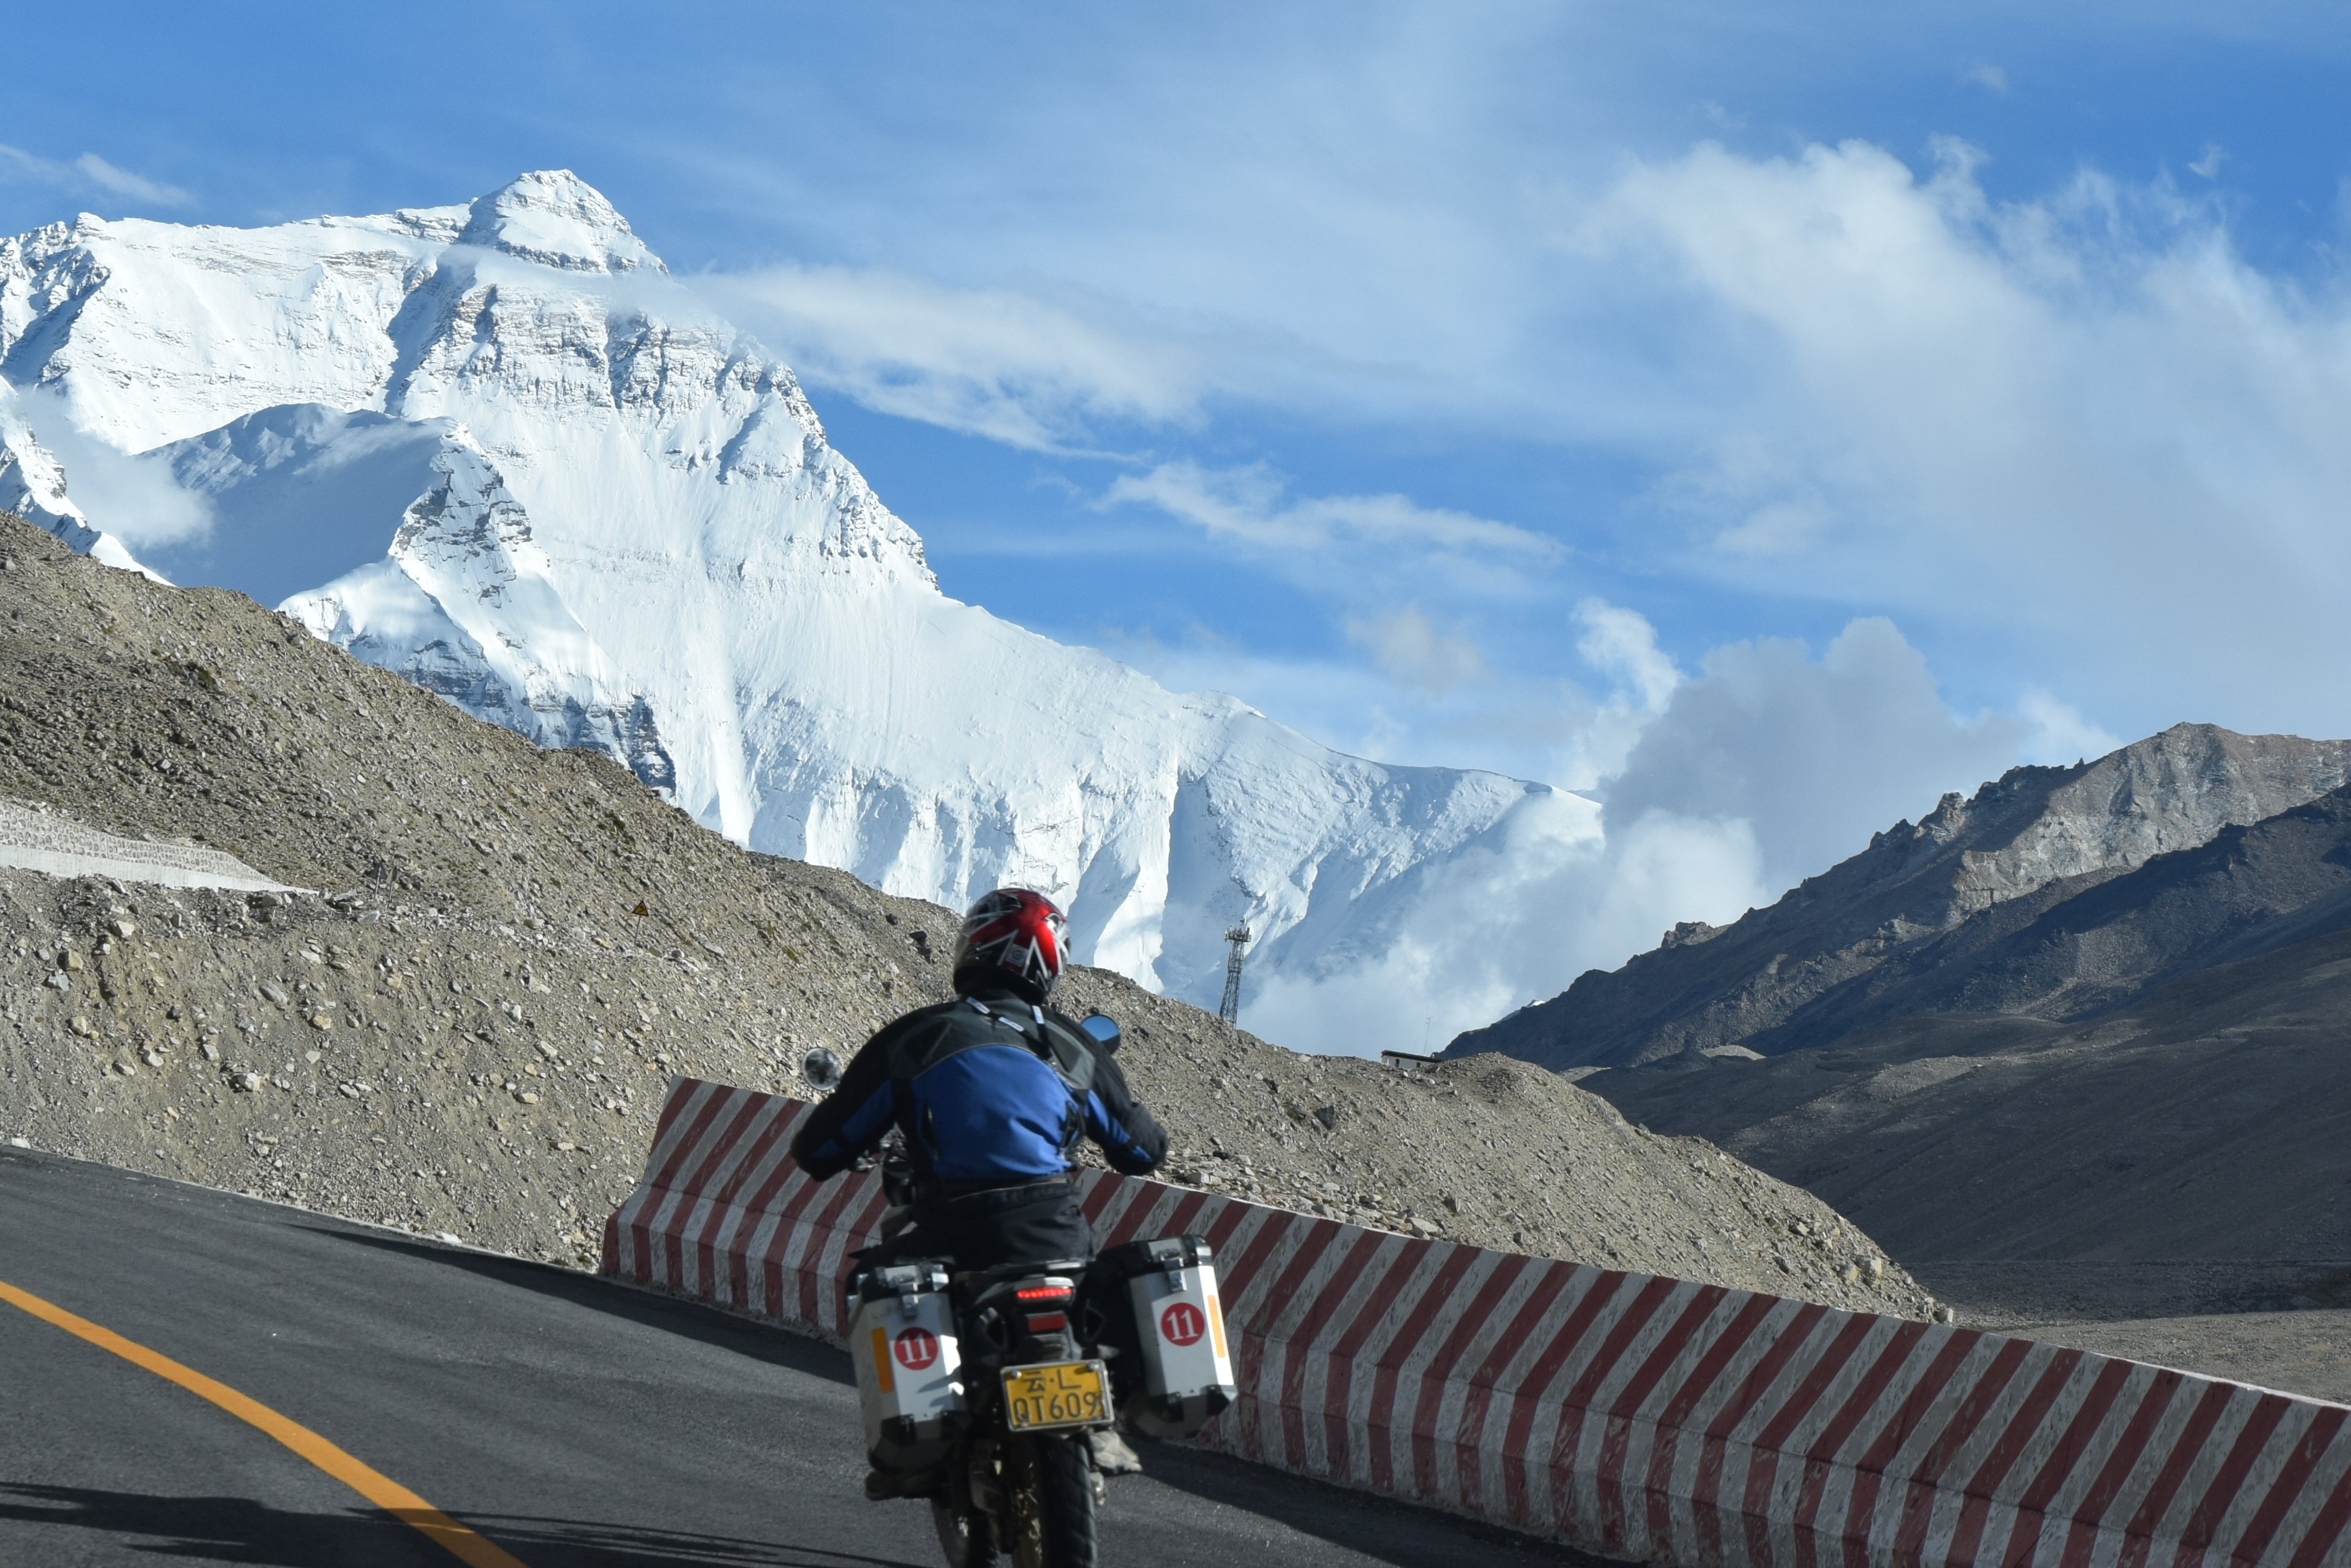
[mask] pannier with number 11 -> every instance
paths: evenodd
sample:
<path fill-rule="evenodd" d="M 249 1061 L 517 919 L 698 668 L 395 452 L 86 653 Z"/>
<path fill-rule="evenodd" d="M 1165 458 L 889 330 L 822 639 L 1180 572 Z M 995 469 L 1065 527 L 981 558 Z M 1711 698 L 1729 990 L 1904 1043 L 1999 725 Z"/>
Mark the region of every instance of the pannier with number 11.
<path fill-rule="evenodd" d="M 912 1470 L 933 1466 L 945 1458 L 957 1438 L 966 1406 L 959 1373 L 959 1346 L 948 1290 L 948 1271 L 937 1263 L 925 1262 L 866 1270 L 854 1281 L 849 1336 L 869 1452 L 893 1469 Z"/>
<path fill-rule="evenodd" d="M 1138 1429 L 1153 1437 L 1178 1439 L 1191 1437 L 1232 1403 L 1238 1392 L 1219 1302 L 1212 1251 L 1204 1238 L 1189 1235 L 1179 1238 L 1130 1242 L 1102 1252 L 1093 1269 L 1121 1282 L 1135 1334 L 1131 1343 L 1140 1358 L 1140 1385 L 1123 1411 Z"/>

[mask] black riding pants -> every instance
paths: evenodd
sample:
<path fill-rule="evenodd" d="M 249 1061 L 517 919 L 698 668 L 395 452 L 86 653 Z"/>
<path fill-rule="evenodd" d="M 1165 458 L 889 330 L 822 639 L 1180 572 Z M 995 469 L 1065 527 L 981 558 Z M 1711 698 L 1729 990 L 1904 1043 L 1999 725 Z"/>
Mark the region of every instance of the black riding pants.
<path fill-rule="evenodd" d="M 942 1195 L 918 1199 L 913 1208 L 913 1228 L 889 1244 L 893 1259 L 945 1258 L 956 1271 L 977 1271 L 1007 1265 L 1088 1260 L 1094 1251 L 1092 1231 L 1080 1204 L 1074 1181 L 1064 1178 L 1018 1186 L 990 1187 L 950 1197 Z"/>
<path fill-rule="evenodd" d="M 1093 1238 L 1071 1180 L 1059 1180 L 1020 1186 L 987 1188 L 959 1196 L 925 1197 L 914 1205 L 913 1227 L 866 1256 L 875 1267 L 913 1260 L 946 1260 L 957 1271 L 977 1271 L 1007 1265 L 1090 1261 L 1094 1256 Z M 1114 1403 L 1122 1403 L 1137 1389 L 1142 1375 L 1140 1342 L 1123 1280 L 1098 1277 L 1099 1270 L 1081 1274 L 1081 1318 L 1090 1337 L 1117 1352 L 1109 1358 Z"/>

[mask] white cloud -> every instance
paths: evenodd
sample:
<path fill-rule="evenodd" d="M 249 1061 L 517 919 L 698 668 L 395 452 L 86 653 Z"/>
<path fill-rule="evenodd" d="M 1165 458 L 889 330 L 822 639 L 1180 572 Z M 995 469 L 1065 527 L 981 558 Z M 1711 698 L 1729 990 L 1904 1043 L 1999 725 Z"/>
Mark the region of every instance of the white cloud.
<path fill-rule="evenodd" d="M 1109 211 L 1041 207 L 916 229 L 900 255 L 987 256 L 1008 281 L 973 288 L 883 275 L 790 268 L 766 277 L 797 327 L 780 337 L 808 372 L 875 405 L 1033 447 L 1099 445 L 1111 424 L 1226 431 L 1254 404 L 1378 440 L 1383 430 L 1460 446 L 1523 440 L 1621 462 L 1646 493 L 1626 516 L 1602 494 L 1542 529 L 1760 624 L 1753 608 L 1787 596 L 1902 617 L 1970 692 L 2013 692 L 2036 680 L 2138 734 L 2190 713 L 2240 727 L 2351 732 L 2351 685 L 2291 678 L 2332 658 L 2335 606 L 2351 588 L 2351 534 L 2337 520 L 2351 478 L 2351 293 L 2321 260 L 2301 282 L 2246 265 L 2219 200 L 2086 173 L 2032 201 L 1994 201 L 1980 178 L 1983 152 L 1947 139 L 1917 167 L 1858 141 L 1773 159 L 1709 145 L 1664 159 L 1553 170 L 1417 156 L 1395 126 L 1347 124 L 1363 166 L 1322 160 L 1322 137 L 1299 135 L 1244 170 L 1233 147 L 1148 164 Z M 1372 517 L 1320 516 L 1258 471 L 1166 462 L 1113 493 L 1289 558 L 1379 533 Z M 1526 622 L 1501 612 L 1515 586 L 1499 571 L 1450 597 L 1396 580 L 1342 595 L 1359 617 L 1415 597 L 1439 621 L 1475 614 L 1489 662 L 1506 683 L 1528 670 Z M 1476 95 L 1456 80 L 1412 132 L 1458 153 L 1490 145 Z M 1444 496 L 1332 500 L 1392 507 L 1416 539 Z"/>
<path fill-rule="evenodd" d="M 193 204 L 193 196 L 178 187 L 149 179 L 119 166 L 90 152 L 68 161 L 50 160 L 9 145 L 0 144 L 0 172 L 70 192 L 111 195 L 151 206 L 180 207 Z"/>
<path fill-rule="evenodd" d="M 1814 498 L 1809 497 L 1770 501 L 1724 528 L 1714 538 L 1715 548 L 1727 554 L 1745 558 L 1781 558 L 1802 554 L 1819 543 L 1831 520 L 1828 510 Z"/>
<path fill-rule="evenodd" d="M 2189 170 L 2208 181 L 2216 179 L 2220 169 L 2227 155 L 2224 150 L 2216 143 L 2209 143 L 2201 158 L 2186 165 Z"/>
<path fill-rule="evenodd" d="M 1665 283 L 1690 321 L 1675 374 L 1709 402 L 1700 450 L 1653 494 L 1659 515 L 1684 526 L 1680 566 L 1746 590 L 1876 606 L 1967 631 L 1979 658 L 2064 670 L 2069 691 L 2150 729 L 2190 713 L 2242 727 L 2351 730 L 2351 688 L 2293 677 L 2336 660 L 2339 606 L 2351 587 L 2351 533 L 2340 522 L 2351 472 L 2351 293 L 2297 289 L 2253 270 L 2231 248 L 2220 214 L 2160 186 L 2135 190 L 2088 173 L 2043 202 L 1994 203 L 1980 186 L 1979 151 L 1946 141 L 1928 178 L 1866 143 L 1812 147 L 1793 159 L 1751 159 L 1709 145 L 1669 163 L 1635 166 L 1576 231 L 1583 255 Z"/>
<path fill-rule="evenodd" d="M 1068 640 L 1089 643 L 1139 668 L 1175 692 L 1209 690 L 1233 694 L 1324 746 L 1384 763 L 1481 768 L 1585 792 L 1616 772 L 1678 674 L 1656 644 L 1655 632 L 1638 614 L 1590 599 L 1576 612 L 1591 641 L 1590 677 L 1551 667 L 1535 674 L 1499 671 L 1458 623 L 1449 629 L 1420 605 L 1349 618 L 1353 645 L 1373 654 L 1367 661 L 1324 653 L 1269 654 L 1196 624 L 1171 638 L 1113 623 L 1077 628 Z"/>
<path fill-rule="evenodd" d="M 2004 69 L 1997 65 L 1977 61 L 1968 67 L 1961 73 L 1962 81 L 1983 89 L 1996 95 L 2006 95 L 2009 84 Z"/>
<path fill-rule="evenodd" d="M 1818 659 L 1791 641 L 1739 643 L 1713 649 L 1698 676 L 1684 680 L 1657 652 L 1647 622 L 1629 611 L 1592 601 L 1581 610 L 1593 664 L 1633 675 L 1618 706 L 1584 715 L 1589 747 L 1613 713 L 1626 747 L 1604 789 L 1603 835 L 1593 835 L 1588 812 L 1564 800 L 1420 876 L 1408 909 L 1375 952 L 1318 974 L 1270 976 L 1251 993 L 1243 1021 L 1265 1036 L 1307 1049 L 1370 1052 L 1384 1047 L 1417 1050 L 1425 1030 L 1437 1044 L 1534 998 L 1554 995 L 1587 967 L 1614 968 L 1683 920 L 1726 923 L 1865 847 L 1872 831 L 1925 815 L 1946 790 L 1971 791 L 2025 756 L 2097 738 L 2075 712 L 2041 693 L 2028 695 L 2024 718 L 1952 714 L 1919 653 L 1884 619 L 1854 621 Z M 1643 689 L 1656 701 L 1636 710 L 1628 704 Z"/>
<path fill-rule="evenodd" d="M 2032 735 L 2026 723 L 1993 714 L 1965 721 L 1948 710 L 1924 659 L 1886 619 L 1865 618 L 1851 622 L 1817 661 L 1798 643 L 1778 640 L 1731 644 L 1708 653 L 1700 676 L 1677 687 L 1662 715 L 1642 732 L 1621 774 L 1604 787 L 1608 824 L 1632 823 L 1659 810 L 1685 819 L 1746 821 L 1755 836 L 1766 881 L 1783 888 L 1863 849 L 1872 831 L 1925 813 L 1946 789 L 1970 791 L 2014 763 Z"/>
<path fill-rule="evenodd" d="M 1083 442 L 1085 429 L 1102 420 L 1182 425 L 1197 418 L 1200 400 L 1217 384 L 1211 361 L 1197 337 L 1149 329 L 1098 300 L 1050 300 L 1012 289 L 960 287 L 894 272 L 782 265 L 742 274 L 707 274 L 693 286 L 720 308 L 772 341 L 810 383 L 837 390 L 870 408 L 1034 450 L 1057 450 Z"/>
<path fill-rule="evenodd" d="M 164 464 L 124 454 L 105 442 L 84 434 L 73 423 L 61 398 L 37 392 L 16 394 L 0 381 L 0 397 L 11 397 L 44 447 L 59 461 L 69 496 L 93 527 L 115 537 L 134 551 L 204 537 L 213 526 L 213 510 L 204 497 L 182 488 Z"/>
<path fill-rule="evenodd" d="M 1337 544 L 1408 547 L 1434 552 L 1510 556 L 1531 560 L 1551 560 L 1564 553 L 1557 541 L 1535 531 L 1454 510 L 1422 507 L 1401 495 L 1343 496 L 1285 501 L 1283 483 L 1263 465 L 1215 471 L 1187 461 L 1161 465 L 1145 476 L 1123 476 L 1103 495 L 1104 505 L 1148 505 L 1220 537 L 1281 552 L 1318 551 Z"/>
<path fill-rule="evenodd" d="M 1477 767 L 1574 785 L 1590 782 L 1584 758 L 1593 724 L 1590 700 L 1551 675 L 1497 679 L 1481 644 L 1466 629 L 1496 605 L 1547 608 L 1559 591 L 1556 569 L 1567 552 L 1544 534 L 1457 510 L 1424 507 L 1401 495 L 1293 497 L 1266 466 L 1217 471 L 1185 461 L 1115 480 L 1101 497 L 1102 508 L 1144 507 L 1200 531 L 1232 570 L 1276 575 L 1301 588 L 1310 602 L 1332 606 L 1328 622 L 1369 658 L 1350 671 L 1343 655 L 1255 657 L 1216 638 L 1191 638 L 1173 651 L 1147 637 L 1094 632 L 1176 690 L 1206 685 L 1232 692 L 1331 747 L 1383 761 Z M 1292 647 L 1313 637 L 1313 626 L 1284 628 L 1271 638 Z"/>
<path fill-rule="evenodd" d="M 2017 758 L 2020 762 L 2056 767 L 2100 757 L 2126 744 L 2125 738 L 2087 718 L 2075 707 L 2036 685 L 2025 689 L 2018 704 L 2018 716 L 2030 729 Z"/>
<path fill-rule="evenodd" d="M 1682 818 L 1657 810 L 1601 841 L 1590 833 L 1588 812 L 1563 800 L 1553 811 L 1529 814 L 1498 842 L 1467 851 L 1422 878 L 1408 911 L 1384 950 L 1315 975 L 1271 975 L 1248 989 L 1242 1017 L 1245 1028 L 1298 1049 L 1372 1056 L 1382 1049 L 1440 1048 L 1456 1034 L 1562 988 L 1585 968 L 1614 967 L 1656 944 L 1660 933 L 1682 919 L 1729 920 L 1767 898 L 1752 833 L 1744 822 Z"/>
<path fill-rule="evenodd" d="M 1684 677 L 1670 657 L 1658 647 L 1655 628 L 1640 613 L 1589 597 L 1577 605 L 1575 618 L 1584 630 L 1577 643 L 1577 651 L 1595 670 L 1622 678 L 1638 698 L 1640 707 L 1650 712 L 1661 711 Z"/>
<path fill-rule="evenodd" d="M 1371 650 L 1384 671 L 1395 680 L 1439 697 L 1460 686 L 1483 684 L 1491 678 L 1479 648 L 1467 636 L 1441 632 L 1416 603 L 1368 618 L 1349 618 L 1346 630 L 1351 640 Z"/>
<path fill-rule="evenodd" d="M 2219 203 L 2086 173 L 2033 201 L 1997 202 L 1983 188 L 1981 151 L 1947 139 L 1919 168 L 1860 141 L 1761 159 L 1712 144 L 1610 174 L 1447 186 L 1414 163 L 1370 193 L 1349 171 L 1312 165 L 1314 202 L 1287 209 L 1222 165 L 1173 164 L 1107 228 L 1047 225 L 1031 240 L 987 228 L 1014 267 L 1060 267 L 1072 281 L 966 288 L 885 275 L 792 268 L 764 276 L 799 362 L 873 404 L 1029 446 L 1085 445 L 1115 421 L 1179 430 L 1254 402 L 1360 430 L 1404 428 L 1445 441 L 1531 438 L 1616 456 L 1657 477 L 1632 517 L 1577 517 L 1578 539 L 1641 570 L 1761 604 L 1785 594 L 1901 618 L 1926 633 L 1971 691 L 2062 682 L 2069 697 L 2139 733 L 2191 713 L 2241 727 L 2351 731 L 2351 686 L 2280 677 L 2331 660 L 2335 607 L 2351 586 L 2351 535 L 2338 522 L 2351 484 L 2351 293 L 2323 271 L 2300 285 L 2246 265 Z M 1289 556 L 1384 534 L 1433 543 L 1427 523 L 1462 516 L 1430 496 L 1299 501 L 1259 471 L 1167 462 L 1112 493 Z M 1489 661 L 1512 674 L 1508 618 L 1426 594 L 1432 615 L 1479 614 Z M 1393 582 L 1353 601 L 1386 608 L 1424 591 Z M 1280 350 L 1225 348 L 1254 333 Z"/>
<path fill-rule="evenodd" d="M 152 204 L 177 206 L 189 204 L 193 201 L 189 193 L 167 183 L 150 180 L 111 163 L 96 153 L 84 152 L 73 161 L 73 167 L 95 186 L 113 194 Z"/>

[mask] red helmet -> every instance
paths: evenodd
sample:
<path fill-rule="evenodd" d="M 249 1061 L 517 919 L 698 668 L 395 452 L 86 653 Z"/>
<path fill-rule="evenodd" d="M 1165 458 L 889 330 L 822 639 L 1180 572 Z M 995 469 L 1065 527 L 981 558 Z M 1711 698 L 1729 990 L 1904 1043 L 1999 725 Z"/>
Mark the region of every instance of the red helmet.
<path fill-rule="evenodd" d="M 1004 984 L 1036 1005 L 1044 1003 L 1066 962 L 1066 920 L 1061 910 L 1044 895 L 1027 889 L 1004 888 L 984 894 L 967 912 L 954 951 L 952 967 L 954 984 L 958 993 L 967 993 L 990 982 Z"/>

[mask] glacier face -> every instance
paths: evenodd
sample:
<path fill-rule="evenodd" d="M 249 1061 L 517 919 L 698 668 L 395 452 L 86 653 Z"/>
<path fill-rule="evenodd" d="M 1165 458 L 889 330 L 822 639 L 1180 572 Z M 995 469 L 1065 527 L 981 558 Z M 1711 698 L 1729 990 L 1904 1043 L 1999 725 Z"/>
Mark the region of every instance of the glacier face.
<path fill-rule="evenodd" d="M 562 172 L 529 174 L 469 204 L 245 230 L 83 218 L 0 242 L 0 375 L 34 404 L 168 472 L 213 509 L 214 533 L 181 572 L 271 594 L 314 632 L 545 744 L 603 747 L 706 824 L 755 849 L 838 865 L 886 890 L 957 905 L 998 883 L 1040 886 L 1069 908 L 1081 957 L 1211 1005 L 1221 985 L 1226 926 L 1247 920 L 1261 933 L 1252 972 L 1316 975 L 1367 955 L 1409 921 L 1421 873 L 1475 845 L 1491 850 L 1529 813 L 1598 836 L 1597 808 L 1546 787 L 1474 771 L 1385 767 L 1324 749 L 1227 695 L 1174 694 L 1100 653 L 1058 645 L 942 593 L 916 536 L 832 448 L 794 376 L 681 286 L 599 193 Z M 55 469 L 15 413 L 0 442 L 26 476 Z M 98 539 L 56 484 L 50 512 Z"/>

